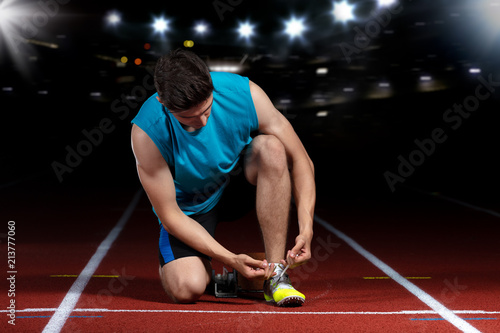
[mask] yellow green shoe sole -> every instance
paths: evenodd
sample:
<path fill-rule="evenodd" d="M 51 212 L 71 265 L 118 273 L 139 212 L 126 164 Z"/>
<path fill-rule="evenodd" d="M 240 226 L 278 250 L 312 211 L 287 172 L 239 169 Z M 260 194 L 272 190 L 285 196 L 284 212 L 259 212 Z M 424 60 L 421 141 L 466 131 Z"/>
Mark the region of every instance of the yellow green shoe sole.
<path fill-rule="evenodd" d="M 283 295 L 290 291 L 288 288 L 284 290 L 279 290 L 274 293 L 274 298 L 269 296 L 264 293 L 264 297 L 267 302 L 272 302 L 276 303 L 279 307 L 297 307 L 302 305 L 305 301 L 305 296 L 301 293 L 295 290 L 292 294 L 288 295 Z"/>

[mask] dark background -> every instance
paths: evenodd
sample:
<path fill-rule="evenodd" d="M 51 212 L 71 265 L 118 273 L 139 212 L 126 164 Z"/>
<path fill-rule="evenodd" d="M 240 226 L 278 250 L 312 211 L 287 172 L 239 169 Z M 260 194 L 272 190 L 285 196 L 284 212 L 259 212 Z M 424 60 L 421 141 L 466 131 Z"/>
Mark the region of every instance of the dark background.
<path fill-rule="evenodd" d="M 377 9 L 376 1 L 352 0 L 358 19 L 344 24 L 335 21 L 332 15 L 332 1 L 232 1 L 229 9 L 219 15 L 213 1 L 143 1 L 126 3 L 122 1 L 10 1 L 3 0 L 2 6 L 24 10 L 26 14 L 12 20 L 13 31 L 7 31 L 7 20 L 2 16 L 0 43 L 0 79 L 1 137 L 0 188 L 5 196 L 21 185 L 37 188 L 96 190 L 100 188 L 135 189 L 139 186 L 130 144 L 130 122 L 145 98 L 154 93 L 151 72 L 157 58 L 172 49 L 183 47 L 184 40 L 194 40 L 193 50 L 210 64 L 221 62 L 243 64 L 242 74 L 260 85 L 294 126 L 315 163 L 319 198 L 393 197 L 409 186 L 483 204 L 496 202 L 499 196 L 498 160 L 500 86 L 485 100 L 474 106 L 475 111 L 460 124 L 443 120 L 447 110 L 475 96 L 480 76 L 500 83 L 500 26 L 487 18 L 489 13 L 500 22 L 500 6 L 496 0 L 426 0 L 402 1 L 394 7 Z M 397 175 L 401 157 L 408 160 L 424 156 L 392 191 L 384 175 L 387 171 Z M 303 17 L 308 28 L 302 37 L 292 40 L 283 33 L 284 21 L 293 15 Z M 443 129 L 447 140 L 436 144 L 428 157 L 419 152 L 415 140 L 428 142 L 436 128 Z M 247 20 L 254 22 L 256 34 L 247 41 L 238 37 L 237 24 Z M 161 14 L 170 20 L 170 30 L 163 35 L 154 33 L 150 22 Z M 104 19 L 110 10 L 118 10 L 122 16 L 121 24 L 111 27 Z M 204 36 L 197 35 L 192 26 L 201 19 L 209 25 L 210 31 Z M 71 159 L 73 166 L 67 166 L 68 150 L 79 150 L 87 155 Z M 317 75 L 317 68 L 328 68 L 328 74 Z M 123 55 L 129 58 L 128 64 L 119 65 Z M 318 111 L 327 111 L 327 117 L 317 117 Z M 92 145 L 85 133 L 94 133 Z M 344 53 L 349 46 L 351 51 L 349 60 Z M 479 68 L 481 73 L 471 73 L 470 68 Z M 141 57 L 140 67 L 132 62 Z M 145 51 L 144 43 L 152 47 Z"/>

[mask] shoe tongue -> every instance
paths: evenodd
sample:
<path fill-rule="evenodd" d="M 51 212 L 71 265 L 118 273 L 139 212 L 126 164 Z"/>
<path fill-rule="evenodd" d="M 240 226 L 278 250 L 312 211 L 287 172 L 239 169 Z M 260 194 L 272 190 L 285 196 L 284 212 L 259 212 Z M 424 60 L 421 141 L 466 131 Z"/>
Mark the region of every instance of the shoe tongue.
<path fill-rule="evenodd" d="M 284 265 L 283 265 L 279 263 L 275 263 L 275 265 L 274 272 L 278 274 L 275 276 L 280 276 L 282 272 L 285 268 Z"/>

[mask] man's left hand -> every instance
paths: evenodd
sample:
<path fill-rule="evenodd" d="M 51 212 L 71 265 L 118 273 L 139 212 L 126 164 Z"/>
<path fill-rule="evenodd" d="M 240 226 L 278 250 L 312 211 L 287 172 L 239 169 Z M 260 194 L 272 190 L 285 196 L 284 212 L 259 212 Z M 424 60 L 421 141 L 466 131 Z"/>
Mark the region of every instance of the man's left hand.
<path fill-rule="evenodd" d="M 295 245 L 292 249 L 288 251 L 286 258 L 286 262 L 285 260 L 280 261 L 284 266 L 289 265 L 291 269 L 306 263 L 310 260 L 311 256 L 311 249 L 310 251 L 311 240 L 304 236 L 300 235 L 295 238 Z"/>

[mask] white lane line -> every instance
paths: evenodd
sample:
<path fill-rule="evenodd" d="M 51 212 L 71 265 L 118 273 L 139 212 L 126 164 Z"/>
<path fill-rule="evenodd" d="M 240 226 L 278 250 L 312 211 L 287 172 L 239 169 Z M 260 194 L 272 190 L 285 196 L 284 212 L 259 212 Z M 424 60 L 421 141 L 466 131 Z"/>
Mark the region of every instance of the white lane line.
<path fill-rule="evenodd" d="M 430 310 L 413 310 L 391 311 L 321 311 L 317 312 L 311 311 L 245 311 L 201 310 L 186 310 L 164 309 L 116 309 L 94 308 L 76 308 L 71 312 L 102 313 L 198 313 L 202 314 L 206 313 L 227 314 L 252 314 L 275 315 L 281 314 L 286 315 L 290 314 L 297 315 L 438 315 L 438 312 Z M 470 310 L 454 310 L 453 313 L 458 314 L 500 314 L 500 311 Z M 54 308 L 26 308 L 28 309 L 18 310 L 15 312 L 31 313 L 52 312 L 58 309 Z M 0 310 L 0 312 L 8 312 L 8 310 Z"/>
<path fill-rule="evenodd" d="M 465 207 L 478 211 L 500 218 L 500 213 L 497 212 L 492 210 L 473 205 L 456 199 L 439 194 L 436 195 L 429 193 L 426 194 L 431 195 L 443 200 L 445 200 Z"/>
<path fill-rule="evenodd" d="M 465 333 L 480 332 L 475 328 L 464 320 L 460 318 L 450 310 L 405 278 L 398 273 L 393 269 L 362 247 L 351 238 L 324 220 L 317 216 L 315 216 L 315 221 L 344 241 L 356 251 L 378 268 L 418 298 L 443 318 Z"/>
<path fill-rule="evenodd" d="M 85 287 L 107 253 L 109 249 L 120 233 L 132 214 L 140 199 L 142 193 L 142 189 L 137 191 L 132 200 L 115 226 L 109 233 L 99 246 L 95 253 L 91 258 L 70 289 L 42 332 L 47 333 L 60 332 L 60 331 L 76 305 Z"/>
<path fill-rule="evenodd" d="M 490 209 L 488 209 L 473 205 L 463 201 L 446 196 L 439 193 L 426 191 L 421 189 L 410 187 L 406 187 L 409 189 L 422 194 L 434 197 L 435 198 L 447 201 L 478 211 L 500 218 L 500 213 Z"/>

